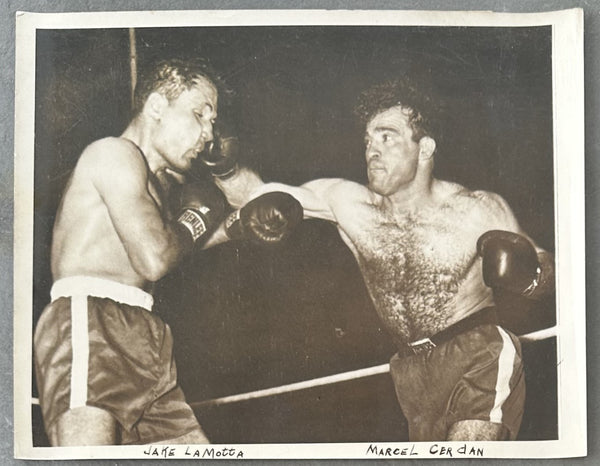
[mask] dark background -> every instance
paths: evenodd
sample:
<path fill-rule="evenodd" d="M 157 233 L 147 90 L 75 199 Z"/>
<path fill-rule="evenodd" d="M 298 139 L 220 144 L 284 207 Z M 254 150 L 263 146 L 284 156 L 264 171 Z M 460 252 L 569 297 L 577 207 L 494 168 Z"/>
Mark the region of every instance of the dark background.
<path fill-rule="evenodd" d="M 219 109 L 220 115 L 236 120 L 244 149 L 243 162 L 257 169 L 265 179 L 297 184 L 319 177 L 334 176 L 364 182 L 363 131 L 351 115 L 358 93 L 369 85 L 408 72 L 432 89 L 443 105 L 440 121 L 445 133 L 438 141 L 436 175 L 473 188 L 498 192 L 511 204 L 523 228 L 544 248 L 554 251 L 551 77 L 551 28 L 315 27 L 171 28 L 136 30 L 139 66 L 161 56 L 207 56 L 237 93 L 229 107 Z M 285 246 L 270 250 L 232 242 L 197 254 L 157 285 L 157 309 L 173 329 L 180 381 L 190 402 L 300 381 L 387 362 L 394 349 L 387 334 L 380 327 L 353 259 L 332 225 L 319 221 L 306 221 Z M 82 149 L 94 139 L 121 133 L 128 121 L 130 94 L 128 30 L 38 31 L 37 43 L 35 165 L 34 321 L 47 303 L 51 281 L 48 263 L 52 224 L 62 188 Z M 406 440 L 406 427 L 387 374 L 261 400 L 196 411 L 211 440 L 222 443 L 390 441 Z M 556 439 L 556 349 L 553 339 L 524 347 L 529 395 L 520 439 Z M 510 325 L 518 334 L 553 320 L 553 303 L 544 303 L 524 313 L 525 304 L 504 296 L 498 299 L 513 315 Z M 37 444 L 43 444 L 37 409 L 34 413 Z"/>

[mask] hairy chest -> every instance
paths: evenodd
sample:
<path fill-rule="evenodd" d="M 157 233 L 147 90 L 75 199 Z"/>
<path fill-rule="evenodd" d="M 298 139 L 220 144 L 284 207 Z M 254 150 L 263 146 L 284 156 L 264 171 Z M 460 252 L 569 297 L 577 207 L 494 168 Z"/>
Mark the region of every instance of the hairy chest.
<path fill-rule="evenodd" d="M 385 215 L 372 208 L 363 211 L 363 222 L 356 223 L 345 230 L 378 313 L 394 332 L 407 338 L 441 329 L 455 311 L 453 304 L 461 292 L 461 287 L 469 276 L 475 262 L 477 233 L 469 223 L 467 216 L 454 209 L 442 208 L 428 211 L 423 215 Z"/>
<path fill-rule="evenodd" d="M 423 272 L 436 272 L 442 274 L 460 274 L 461 270 L 468 266 L 475 254 L 477 235 L 472 228 L 467 217 L 456 210 L 442 208 L 419 215 L 408 214 L 395 216 L 385 215 L 373 209 L 369 212 L 370 221 L 352 232 L 352 240 L 360 261 L 376 269 L 384 275 L 391 273 L 408 281 L 408 275 Z"/>

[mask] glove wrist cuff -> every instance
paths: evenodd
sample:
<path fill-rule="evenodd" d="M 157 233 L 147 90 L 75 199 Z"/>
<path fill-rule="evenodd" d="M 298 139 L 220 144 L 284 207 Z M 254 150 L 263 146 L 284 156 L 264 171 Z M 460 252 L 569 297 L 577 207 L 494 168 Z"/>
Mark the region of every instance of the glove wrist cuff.
<path fill-rule="evenodd" d="M 207 227 L 203 218 L 200 213 L 192 209 L 186 208 L 188 209 L 183 210 L 177 220 L 180 224 L 187 228 L 191 235 L 194 243 L 207 231 Z"/>
<path fill-rule="evenodd" d="M 243 237 L 243 233 L 242 228 L 240 217 L 240 210 L 236 210 L 227 216 L 224 223 L 225 229 L 227 236 L 231 239 L 238 239 Z"/>
<path fill-rule="evenodd" d="M 531 296 L 535 291 L 539 285 L 541 276 L 542 270 L 540 266 L 538 266 L 536 270 L 536 274 L 531 283 L 522 293 L 525 296 Z"/>

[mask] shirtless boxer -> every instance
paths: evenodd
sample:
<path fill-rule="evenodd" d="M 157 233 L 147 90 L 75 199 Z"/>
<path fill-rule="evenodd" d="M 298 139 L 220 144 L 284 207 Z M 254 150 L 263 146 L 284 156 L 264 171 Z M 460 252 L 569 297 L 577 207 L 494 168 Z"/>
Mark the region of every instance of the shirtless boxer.
<path fill-rule="evenodd" d="M 207 439 L 177 384 L 170 329 L 152 310 L 153 298 L 147 291 L 150 284 L 161 278 L 195 247 L 217 244 L 210 237 L 225 216 L 225 198 L 213 184 L 182 186 L 178 215 L 170 215 L 163 193 L 169 178 L 181 178 L 197 155 L 213 138 L 213 123 L 217 115 L 217 89 L 204 68 L 193 63 L 171 60 L 159 64 L 136 88 L 136 114 L 121 136 L 102 139 L 91 144 L 82 153 L 65 190 L 56 218 L 52 239 L 51 264 L 54 282 L 51 292 L 52 301 L 45 309 L 37 325 L 34 341 L 36 376 L 46 431 L 52 446 L 157 443 L 208 443 Z M 239 212 L 236 221 L 218 228 L 217 240 L 247 238 L 259 241 L 277 241 L 286 235 L 293 222 L 302 218 L 302 207 L 286 193 L 275 193 L 258 198 Z"/>
<path fill-rule="evenodd" d="M 391 359 L 390 368 L 399 402 L 409 424 L 409 438 L 415 441 L 444 440 L 500 440 L 516 438 L 523 413 L 525 386 L 519 341 L 513 334 L 497 325 L 492 289 L 501 288 L 535 299 L 553 290 L 553 256 L 533 244 L 521 230 L 511 209 L 501 197 L 490 192 L 470 191 L 461 185 L 433 178 L 436 141 L 428 111 L 428 100 L 404 79 L 374 87 L 363 94 L 359 110 L 366 124 L 365 144 L 368 169 L 368 187 L 343 179 L 318 179 L 297 187 L 274 183 L 263 184 L 257 174 L 246 168 L 240 168 L 225 180 L 216 176 L 216 181 L 232 205 L 241 206 L 249 199 L 272 190 L 288 192 L 301 202 L 305 216 L 335 222 L 342 239 L 356 258 L 378 315 L 397 343 L 400 351 Z"/>

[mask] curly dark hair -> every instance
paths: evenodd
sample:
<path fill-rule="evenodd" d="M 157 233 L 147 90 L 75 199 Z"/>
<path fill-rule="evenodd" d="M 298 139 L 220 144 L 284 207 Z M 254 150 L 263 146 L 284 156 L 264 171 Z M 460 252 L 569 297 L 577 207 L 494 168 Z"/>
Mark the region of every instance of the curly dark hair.
<path fill-rule="evenodd" d="M 404 108 L 410 110 L 409 117 L 409 124 L 413 132 L 413 140 L 417 142 L 424 136 L 429 136 L 435 139 L 438 135 L 438 130 L 433 120 L 439 109 L 431 96 L 424 93 L 408 78 L 401 78 L 396 80 L 383 82 L 372 87 L 361 93 L 358 103 L 354 110 L 355 113 L 365 125 L 376 115 L 392 107 L 399 105 Z"/>
<path fill-rule="evenodd" d="M 147 73 L 141 73 L 134 92 L 133 115 L 136 115 L 140 113 L 149 95 L 154 92 L 158 92 L 165 96 L 169 101 L 175 99 L 185 90 L 189 90 L 200 78 L 204 78 L 214 85 L 219 91 L 223 84 L 221 79 L 212 68 L 208 61 L 202 58 L 198 58 L 187 60 L 176 58 L 175 59 L 161 60 L 150 64 L 147 69 Z"/>

